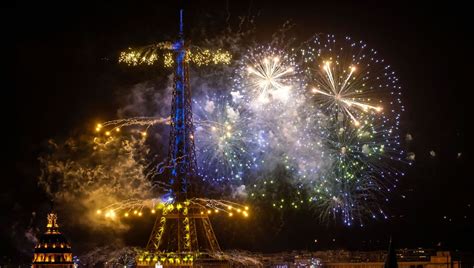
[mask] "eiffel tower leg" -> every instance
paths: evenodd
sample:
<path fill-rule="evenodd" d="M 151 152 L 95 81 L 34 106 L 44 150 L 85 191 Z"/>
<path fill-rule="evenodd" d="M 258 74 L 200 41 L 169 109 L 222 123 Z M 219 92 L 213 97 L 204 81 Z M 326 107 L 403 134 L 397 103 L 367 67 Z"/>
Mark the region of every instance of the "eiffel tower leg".
<path fill-rule="evenodd" d="M 191 242 L 191 246 L 193 250 L 198 250 L 199 248 L 199 244 L 197 232 L 196 225 L 196 220 L 195 218 L 191 218 L 190 221 L 190 228 Z"/>
<path fill-rule="evenodd" d="M 162 216 L 157 218 L 154 225 L 152 233 L 147 244 L 146 249 L 150 251 L 156 251 L 159 249 L 163 234 L 164 233 L 167 220 L 165 216 L 166 212 L 163 212 Z"/>
<path fill-rule="evenodd" d="M 207 217 L 202 218 L 203 226 L 205 230 L 207 238 L 207 239 L 211 248 L 211 251 L 216 252 L 221 252 L 221 250 L 214 232 L 211 224 L 210 221 L 209 217 L 205 216 Z"/>
<path fill-rule="evenodd" d="M 188 206 L 186 205 L 183 209 L 183 213 L 182 211 L 183 217 L 182 223 L 183 227 L 183 236 L 182 234 L 183 242 L 183 247 L 182 252 L 191 252 L 192 250 L 191 241 L 190 226 L 190 222 L 188 214 L 189 210 Z"/>

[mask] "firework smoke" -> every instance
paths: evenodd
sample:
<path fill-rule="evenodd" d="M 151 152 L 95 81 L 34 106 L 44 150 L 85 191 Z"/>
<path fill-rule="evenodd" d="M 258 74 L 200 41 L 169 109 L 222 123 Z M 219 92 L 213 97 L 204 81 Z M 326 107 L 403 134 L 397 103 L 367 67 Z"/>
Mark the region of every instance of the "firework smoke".
<path fill-rule="evenodd" d="M 97 219 L 96 208 L 105 206 L 109 204 L 132 198 L 144 198 L 152 196 L 153 185 L 146 175 L 148 167 L 146 158 L 148 151 L 144 138 L 138 135 L 136 137 L 132 136 L 123 139 L 119 136 L 109 136 L 102 138 L 83 136 L 79 139 L 68 139 L 63 143 L 49 142 L 51 153 L 40 157 L 40 161 L 43 167 L 42 173 L 39 179 L 39 183 L 53 198 L 57 204 L 67 206 L 71 212 L 82 214 L 74 222 L 92 227 L 98 227 L 109 223 Z M 126 228 L 123 224 L 109 224 L 119 228 Z"/>

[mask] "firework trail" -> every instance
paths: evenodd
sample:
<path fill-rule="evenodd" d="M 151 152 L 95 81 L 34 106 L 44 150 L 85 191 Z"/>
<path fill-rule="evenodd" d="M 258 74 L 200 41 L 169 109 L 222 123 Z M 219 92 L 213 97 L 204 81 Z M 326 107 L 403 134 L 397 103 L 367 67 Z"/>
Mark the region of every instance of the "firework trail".
<path fill-rule="evenodd" d="M 126 127 L 130 127 L 143 126 L 147 128 L 147 129 L 152 126 L 154 125 L 161 124 L 165 124 L 169 125 L 169 117 L 167 118 L 142 117 L 135 117 L 137 118 L 132 118 L 120 119 L 109 121 L 103 123 L 99 123 L 96 127 L 96 131 L 98 132 L 104 129 L 113 129 L 118 132 L 119 132 L 121 128 Z"/>

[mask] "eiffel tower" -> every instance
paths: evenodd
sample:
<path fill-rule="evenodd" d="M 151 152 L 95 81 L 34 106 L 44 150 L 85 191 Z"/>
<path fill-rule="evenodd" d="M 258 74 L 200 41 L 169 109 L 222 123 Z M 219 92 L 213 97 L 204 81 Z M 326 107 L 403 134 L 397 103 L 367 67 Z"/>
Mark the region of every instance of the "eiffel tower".
<path fill-rule="evenodd" d="M 205 261 L 215 262 L 213 267 L 226 267 L 216 256 L 222 255 L 220 247 L 215 235 L 207 213 L 203 212 L 202 208 L 189 202 L 193 195 L 191 184 L 197 177 L 197 173 L 193 132 L 192 99 L 189 78 L 187 56 L 188 50 L 185 42 L 183 30 L 183 10 L 180 10 L 180 28 L 178 40 L 171 45 L 174 62 L 174 84 L 170 122 L 171 127 L 170 134 L 168 159 L 171 167 L 166 175 L 168 184 L 172 186 L 165 196 L 170 201 L 160 208 L 161 213 L 157 217 L 145 250 L 137 258 L 137 265 L 141 267 L 200 267 L 199 263 Z"/>

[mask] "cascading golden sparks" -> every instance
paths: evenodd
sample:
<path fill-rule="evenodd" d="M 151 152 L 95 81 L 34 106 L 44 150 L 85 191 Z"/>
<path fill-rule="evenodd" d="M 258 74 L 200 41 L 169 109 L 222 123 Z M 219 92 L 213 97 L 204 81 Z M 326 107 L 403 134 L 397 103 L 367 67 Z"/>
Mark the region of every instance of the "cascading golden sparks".
<path fill-rule="evenodd" d="M 165 202 L 159 199 L 148 199 L 144 200 L 136 199 L 131 199 L 111 204 L 103 208 L 96 210 L 96 214 L 111 220 L 118 220 L 121 218 L 127 218 L 131 216 L 140 217 L 147 212 L 150 214 L 155 214 L 158 210 L 162 213 L 168 213 L 174 210 L 179 210 L 190 205 L 196 206 L 200 211 L 201 214 L 221 214 L 226 215 L 229 217 L 236 215 L 246 218 L 250 216 L 250 210 L 248 206 L 225 200 L 210 199 L 202 198 L 192 198 L 182 203 L 176 202 Z"/>
<path fill-rule="evenodd" d="M 130 66 L 161 64 L 168 69 L 174 65 L 173 55 L 170 51 L 172 46 L 164 45 L 160 46 L 151 46 L 135 49 L 130 48 L 126 51 L 120 53 L 119 60 L 120 63 L 124 63 Z M 191 47 L 186 55 L 186 60 L 190 63 L 192 63 L 198 66 L 205 66 L 219 64 L 229 65 L 232 59 L 232 56 L 230 52 L 222 49 L 202 49 L 198 47 Z"/>

